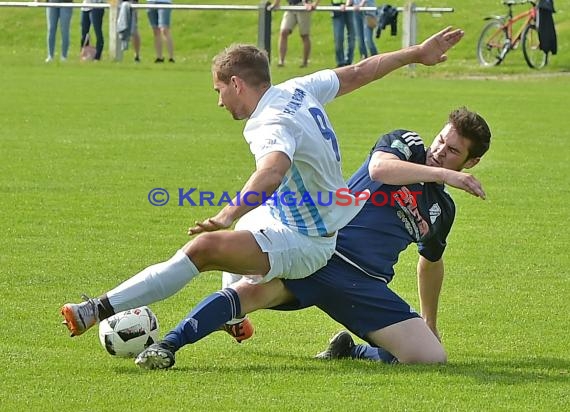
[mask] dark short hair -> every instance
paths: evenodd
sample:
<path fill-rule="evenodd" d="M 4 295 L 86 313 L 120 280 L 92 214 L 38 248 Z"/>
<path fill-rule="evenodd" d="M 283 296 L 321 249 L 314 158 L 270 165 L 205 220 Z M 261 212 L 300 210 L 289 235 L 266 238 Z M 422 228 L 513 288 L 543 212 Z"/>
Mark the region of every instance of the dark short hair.
<path fill-rule="evenodd" d="M 490 147 L 491 133 L 490 129 L 486 121 L 478 114 L 469 110 L 465 107 L 460 107 L 450 113 L 448 121 L 455 129 L 459 135 L 471 141 L 471 144 L 469 150 L 469 159 L 483 156 Z"/>
<path fill-rule="evenodd" d="M 255 87 L 271 84 L 269 61 L 266 51 L 252 45 L 238 44 L 233 44 L 213 58 L 212 65 L 212 69 L 216 74 L 219 80 L 228 84 L 232 76 L 237 76 L 242 79 L 248 84 Z"/>

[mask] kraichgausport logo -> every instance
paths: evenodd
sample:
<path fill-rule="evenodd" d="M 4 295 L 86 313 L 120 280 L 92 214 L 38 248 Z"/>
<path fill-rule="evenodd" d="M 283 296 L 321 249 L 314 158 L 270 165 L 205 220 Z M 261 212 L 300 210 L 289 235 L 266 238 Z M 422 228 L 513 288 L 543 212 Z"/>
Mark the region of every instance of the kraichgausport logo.
<path fill-rule="evenodd" d="M 410 191 L 405 188 L 391 192 L 377 191 L 373 193 L 366 191 L 355 192 L 347 188 L 339 189 L 333 192 L 305 192 L 301 193 L 290 191 L 269 193 L 252 191 L 242 192 L 232 192 L 222 191 L 218 192 L 198 190 L 197 188 L 176 188 L 176 196 L 172 196 L 176 201 L 177 206 L 187 206 L 191 207 L 210 206 L 223 207 L 227 205 L 234 206 L 241 206 L 280 205 L 288 207 L 315 206 L 358 206 L 369 200 L 374 206 L 393 206 L 397 203 L 403 205 L 409 202 L 410 195 L 415 201 L 422 191 Z M 150 204 L 154 206 L 164 206 L 170 202 L 171 198 L 169 191 L 163 188 L 154 188 L 149 191 L 147 198 Z"/>

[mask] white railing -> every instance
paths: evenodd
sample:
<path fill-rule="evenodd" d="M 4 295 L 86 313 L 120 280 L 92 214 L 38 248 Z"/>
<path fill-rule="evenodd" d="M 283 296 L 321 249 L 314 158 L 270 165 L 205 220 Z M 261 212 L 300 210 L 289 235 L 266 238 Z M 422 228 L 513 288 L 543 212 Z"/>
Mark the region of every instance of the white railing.
<path fill-rule="evenodd" d="M 271 49 L 271 25 L 273 12 L 282 11 L 302 11 L 306 9 L 302 6 L 283 6 L 273 10 L 268 10 L 269 2 L 263 1 L 258 5 L 207 5 L 185 4 L 131 4 L 132 9 L 141 9 L 164 8 L 180 10 L 245 11 L 257 11 L 259 15 L 258 24 L 258 46 L 265 49 L 270 55 Z M 110 58 L 114 60 L 122 60 L 122 52 L 118 42 L 117 22 L 120 0 L 108 0 L 108 3 L 66 3 L 30 2 L 0 2 L 0 7 L 26 7 L 37 8 L 56 7 L 79 8 L 85 7 L 109 9 L 109 28 L 108 41 Z M 429 13 L 436 15 L 453 12 L 454 8 L 446 7 L 418 7 L 412 2 L 407 2 L 404 7 L 397 7 L 398 12 L 403 13 L 402 26 L 402 48 L 416 44 L 417 38 L 417 13 Z M 341 10 L 339 6 L 320 6 L 312 12 L 334 11 Z M 377 7 L 360 7 L 360 11 L 375 11 Z M 352 11 L 355 7 L 346 7 L 345 10 Z"/>

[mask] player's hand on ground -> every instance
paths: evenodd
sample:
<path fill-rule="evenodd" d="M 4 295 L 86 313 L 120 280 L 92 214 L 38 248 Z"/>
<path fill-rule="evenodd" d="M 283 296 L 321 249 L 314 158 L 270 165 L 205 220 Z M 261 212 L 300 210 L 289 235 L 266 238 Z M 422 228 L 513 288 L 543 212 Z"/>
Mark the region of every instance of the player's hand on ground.
<path fill-rule="evenodd" d="M 426 323 L 429 328 L 433 333 L 435 335 L 439 342 L 443 341 L 442 340 L 441 336 L 438 330 L 436 325 L 432 323 L 426 321 Z"/>
<path fill-rule="evenodd" d="M 231 226 L 233 222 L 232 220 L 223 218 L 218 215 L 214 217 L 207 219 L 201 222 L 196 221 L 195 226 L 188 228 L 188 235 L 191 236 L 201 233 L 206 232 L 211 232 L 227 228 Z"/>
<path fill-rule="evenodd" d="M 465 34 L 462 29 L 454 29 L 450 26 L 433 35 L 420 44 L 420 54 L 419 63 L 430 66 L 443 62 L 447 60 L 447 56 L 445 53 L 459 42 Z"/>
<path fill-rule="evenodd" d="M 448 170 L 446 174 L 444 179 L 444 183 L 456 188 L 463 190 L 471 194 L 484 200 L 486 196 L 481 184 L 475 177 L 467 173 Z"/>
<path fill-rule="evenodd" d="M 437 328 L 430 328 L 440 343 L 442 342 L 442 336 L 439 332 Z"/>

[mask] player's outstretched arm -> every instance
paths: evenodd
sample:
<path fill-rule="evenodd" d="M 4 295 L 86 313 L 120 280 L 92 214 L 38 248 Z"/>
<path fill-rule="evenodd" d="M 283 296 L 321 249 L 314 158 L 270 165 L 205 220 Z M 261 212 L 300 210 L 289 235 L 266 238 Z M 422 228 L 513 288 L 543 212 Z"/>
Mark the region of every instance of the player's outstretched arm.
<path fill-rule="evenodd" d="M 463 190 L 477 197 L 484 199 L 486 196 L 481 184 L 475 177 L 468 173 L 438 167 L 423 165 L 401 160 L 396 155 L 379 151 L 373 154 L 369 164 L 369 175 L 375 181 L 393 185 L 405 185 L 409 184 L 434 182 L 441 183 Z"/>
<path fill-rule="evenodd" d="M 188 234 L 190 236 L 204 232 L 209 232 L 227 228 L 231 226 L 233 222 L 248 212 L 259 206 L 278 188 L 291 164 L 289 157 L 281 152 L 277 151 L 269 153 L 261 158 L 257 163 L 256 171 L 251 176 L 239 193 L 241 194 L 241 202 L 236 197 L 216 215 L 201 222 L 195 222 L 195 226 L 188 228 Z"/>
<path fill-rule="evenodd" d="M 416 63 L 431 66 L 445 61 L 447 58 L 446 52 L 459 42 L 465 33 L 461 30 L 448 27 L 433 35 L 420 44 L 412 46 L 393 52 L 385 53 L 367 58 L 356 64 L 334 69 L 339 79 L 340 85 L 337 97 L 351 92 L 365 85 L 381 78 L 393 71 L 403 66 Z"/>
<path fill-rule="evenodd" d="M 450 186 L 463 190 L 468 193 L 476 197 L 479 197 L 484 200 L 486 199 L 486 195 L 484 191 L 481 183 L 471 174 L 459 171 L 444 169 L 444 174 L 443 183 L 447 184 Z"/>

